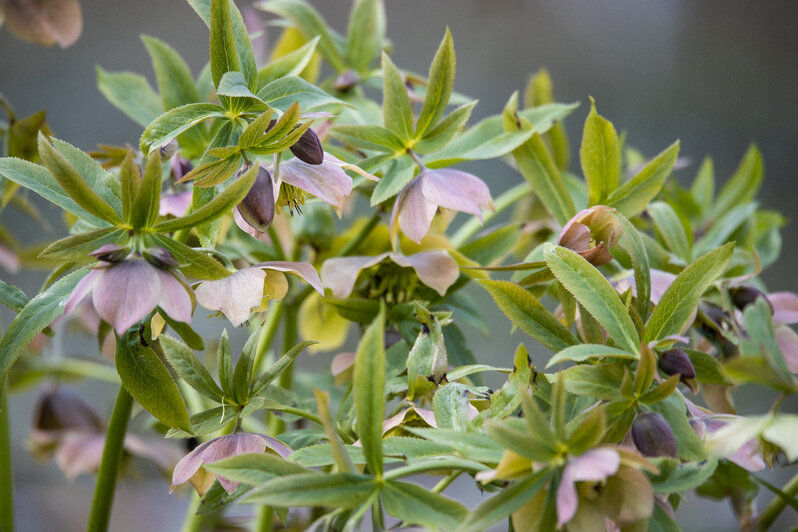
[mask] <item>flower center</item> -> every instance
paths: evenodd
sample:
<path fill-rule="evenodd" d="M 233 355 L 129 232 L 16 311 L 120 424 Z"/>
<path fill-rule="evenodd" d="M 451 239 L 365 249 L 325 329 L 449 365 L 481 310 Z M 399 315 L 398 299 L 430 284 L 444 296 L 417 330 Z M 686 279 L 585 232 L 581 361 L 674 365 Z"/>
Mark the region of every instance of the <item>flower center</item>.
<path fill-rule="evenodd" d="M 369 280 L 365 295 L 369 298 L 384 298 L 387 304 L 397 304 L 412 300 L 415 290 L 418 285 L 418 279 L 412 268 L 407 268 L 401 267 L 391 262 L 386 262 L 379 264 Z"/>
<path fill-rule="evenodd" d="M 283 212 L 283 208 L 287 208 L 292 216 L 295 210 L 300 216 L 302 213 L 301 207 L 305 202 L 305 192 L 294 186 L 285 182 L 282 182 L 276 205 L 276 211 L 279 215 Z"/>

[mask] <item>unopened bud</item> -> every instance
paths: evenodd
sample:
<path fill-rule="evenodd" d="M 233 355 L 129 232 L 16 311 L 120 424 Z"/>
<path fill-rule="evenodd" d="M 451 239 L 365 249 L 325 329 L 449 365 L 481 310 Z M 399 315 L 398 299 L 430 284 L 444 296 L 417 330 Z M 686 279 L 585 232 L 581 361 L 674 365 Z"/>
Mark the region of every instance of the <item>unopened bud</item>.
<path fill-rule="evenodd" d="M 307 129 L 295 144 L 290 147 L 291 152 L 300 160 L 309 164 L 318 165 L 323 162 L 324 152 L 320 141 L 317 135 L 312 129 Z"/>
<path fill-rule="evenodd" d="M 738 309 L 743 310 L 748 305 L 755 302 L 757 298 L 761 297 L 766 301 L 771 308 L 771 313 L 773 310 L 772 306 L 764 293 L 760 290 L 756 288 L 748 286 L 730 288 L 729 293 L 733 303 Z"/>
<path fill-rule="evenodd" d="M 350 89 L 356 85 L 361 81 L 361 77 L 357 73 L 352 70 L 345 70 L 333 83 L 333 88 L 339 91 L 346 91 Z"/>
<path fill-rule="evenodd" d="M 177 151 L 178 145 L 176 140 L 173 140 L 168 143 L 160 148 L 160 155 L 162 160 L 166 160 L 172 157 Z"/>
<path fill-rule="evenodd" d="M 691 379 L 696 377 L 695 369 L 690 358 L 685 351 L 678 349 L 673 349 L 661 353 L 659 358 L 658 365 L 663 372 L 668 375 L 680 374 L 682 379 Z"/>
<path fill-rule="evenodd" d="M 143 251 L 142 255 L 147 262 L 160 269 L 167 269 L 176 268 L 178 264 L 169 251 L 162 247 L 154 247 Z"/>
<path fill-rule="evenodd" d="M 99 260 L 114 264 L 123 261 L 130 253 L 130 248 L 121 246 L 114 244 L 107 244 L 102 246 L 89 254 Z"/>
<path fill-rule="evenodd" d="M 272 178 L 268 170 L 260 167 L 256 178 L 246 197 L 238 204 L 237 209 L 246 222 L 256 230 L 262 232 L 266 232 L 273 221 L 275 210 Z"/>
<path fill-rule="evenodd" d="M 632 425 L 632 438 L 636 447 L 643 455 L 651 457 L 664 456 L 677 457 L 677 445 L 675 437 L 670 426 L 665 418 L 661 414 L 653 412 L 641 412 L 637 416 Z"/>
<path fill-rule="evenodd" d="M 89 429 L 96 430 L 102 428 L 102 423 L 99 417 L 85 400 L 73 392 L 56 387 L 44 393 L 35 408 L 34 413 L 33 426 L 37 429 L 47 431 L 53 431 L 69 429 Z"/>

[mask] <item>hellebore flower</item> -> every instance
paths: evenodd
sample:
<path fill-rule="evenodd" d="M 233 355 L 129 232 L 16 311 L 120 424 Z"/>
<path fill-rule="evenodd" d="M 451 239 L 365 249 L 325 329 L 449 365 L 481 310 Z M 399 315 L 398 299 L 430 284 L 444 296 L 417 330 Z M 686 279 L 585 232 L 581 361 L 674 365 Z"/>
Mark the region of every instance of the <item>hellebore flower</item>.
<path fill-rule="evenodd" d="M 185 215 L 192 201 L 192 193 L 190 190 L 173 194 L 166 194 L 161 197 L 159 205 L 159 215 L 164 216 L 171 215 L 177 217 L 181 217 Z"/>
<path fill-rule="evenodd" d="M 226 316 L 233 326 L 238 326 L 248 320 L 253 309 L 261 308 L 265 297 L 281 299 L 287 291 L 287 281 L 282 273 L 291 273 L 299 276 L 309 283 L 314 289 L 323 294 L 323 286 L 316 270 L 309 263 L 277 261 L 266 262 L 242 269 L 222 279 L 211 281 L 202 281 L 195 289 L 196 301 L 202 306 L 210 310 L 219 311 Z"/>
<path fill-rule="evenodd" d="M 46 46 L 51 46 L 57 42 L 61 48 L 69 47 L 78 39 L 82 30 L 82 17 L 80 3 L 76 0 L 40 0 L 35 2 L 26 0 L 4 0 L 0 12 L 0 22 L 4 16 L 9 28 L 17 37 L 25 41 Z"/>
<path fill-rule="evenodd" d="M 383 253 L 374 257 L 358 256 L 333 258 L 326 260 L 322 266 L 321 274 L 325 288 L 331 288 L 334 297 L 340 299 L 348 297 L 352 292 L 359 274 L 363 270 L 381 263 L 388 257 L 395 264 L 403 268 L 413 268 L 421 282 L 433 289 L 442 297 L 459 276 L 459 268 L 456 262 L 444 251 L 428 251 L 409 256 L 405 256 L 393 253 Z"/>
<path fill-rule="evenodd" d="M 98 315 L 113 326 L 117 334 L 121 335 L 130 327 L 144 318 L 158 306 L 170 317 L 180 322 L 190 322 L 193 309 L 193 303 L 190 289 L 180 275 L 170 269 L 176 265 L 168 251 L 154 247 L 147 260 L 139 256 L 132 255 L 120 260 L 120 255 L 127 255 L 127 250 L 114 245 L 104 245 L 92 254 L 105 264 L 94 269 L 79 282 L 66 303 L 66 313 L 70 313 L 91 291 L 93 305 Z M 155 262 L 158 266 L 151 264 L 150 261 Z"/>
<path fill-rule="evenodd" d="M 700 438 L 707 440 L 714 434 L 736 420 L 745 420 L 742 416 L 727 414 L 716 414 L 699 407 L 687 399 L 684 400 L 690 417 L 690 423 L 694 430 Z M 736 445 L 727 453 L 722 453 L 724 457 L 746 470 L 754 472 L 763 470 L 766 465 L 759 450 L 759 442 L 755 436 Z M 723 442 L 724 436 L 722 432 L 720 438 L 711 437 L 715 445 Z"/>
<path fill-rule="evenodd" d="M 233 456 L 249 453 L 264 453 L 267 448 L 284 458 L 293 451 L 280 441 L 270 437 L 258 434 L 238 432 L 216 438 L 200 445 L 180 460 L 174 468 L 170 492 L 178 485 L 190 482 L 199 494 L 203 495 L 210 487 L 217 478 L 227 493 L 232 493 L 240 484 L 221 477 L 217 477 L 202 466 Z"/>
<path fill-rule="evenodd" d="M 419 243 L 428 231 L 439 206 L 477 216 L 482 222 L 482 211 L 486 209 L 493 210 L 493 202 L 488 188 L 480 178 L 468 173 L 451 169 L 430 170 L 423 167 L 418 176 L 401 191 L 394 204 L 391 220 L 392 231 L 396 226 L 397 221 L 403 233 L 414 242 Z"/>
<path fill-rule="evenodd" d="M 576 513 L 578 504 L 578 496 L 576 486 L 576 482 L 586 481 L 601 482 L 617 472 L 620 465 L 620 456 L 616 450 L 609 448 L 599 448 L 588 451 L 570 461 L 564 469 L 560 483 L 557 490 L 556 504 L 558 520 L 557 524 L 558 528 L 572 519 Z"/>
<path fill-rule="evenodd" d="M 558 239 L 558 245 L 568 248 L 578 253 L 592 264 L 598 266 L 611 261 L 613 257 L 610 251 L 622 234 L 619 224 L 613 215 L 614 209 L 601 205 L 597 205 L 581 211 L 568 221 L 562 229 Z"/>

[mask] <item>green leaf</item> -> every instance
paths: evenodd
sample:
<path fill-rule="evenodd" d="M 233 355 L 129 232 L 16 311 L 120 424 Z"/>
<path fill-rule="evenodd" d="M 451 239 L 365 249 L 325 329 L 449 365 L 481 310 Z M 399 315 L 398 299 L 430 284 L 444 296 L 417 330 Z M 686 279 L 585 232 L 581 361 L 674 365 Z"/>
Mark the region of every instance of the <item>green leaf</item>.
<path fill-rule="evenodd" d="M 428 85 L 423 106 L 417 121 L 415 135 L 416 139 L 422 138 L 429 128 L 435 126 L 444 112 L 449 100 L 453 87 L 455 77 L 456 61 L 452 37 L 448 26 L 445 35 L 439 46 L 430 68 Z"/>
<path fill-rule="evenodd" d="M 632 359 L 637 359 L 639 355 L 617 348 L 604 345 L 590 344 L 582 344 L 568 347 L 560 351 L 551 358 L 546 366 L 547 368 L 555 364 L 565 361 L 583 362 L 588 360 L 597 359 L 604 357 Z"/>
<path fill-rule="evenodd" d="M 653 159 L 633 177 L 610 194 L 606 201 L 607 205 L 614 207 L 629 219 L 643 211 L 651 200 L 658 194 L 675 163 L 679 149 L 679 142 L 678 140 Z"/>
<path fill-rule="evenodd" d="M 115 227 L 107 227 L 99 230 L 69 236 L 52 243 L 39 253 L 39 257 L 48 260 L 55 260 L 75 262 L 85 262 L 92 258 L 88 255 L 105 244 L 120 243 L 127 240 L 126 230 Z"/>
<path fill-rule="evenodd" d="M 463 520 L 467 513 L 467 509 L 458 502 L 437 493 L 429 491 L 415 484 L 392 480 L 385 483 L 382 487 L 382 496 L 385 509 L 388 514 L 401 520 L 407 525 L 412 524 L 419 525 L 429 529 L 437 529 L 441 528 L 451 530 L 456 528 Z"/>
<path fill-rule="evenodd" d="M 651 217 L 658 233 L 669 250 L 685 261 L 689 261 L 691 257 L 690 241 L 683 225 L 677 213 L 669 204 L 660 201 L 650 203 L 647 208 L 647 211 Z"/>
<path fill-rule="evenodd" d="M 517 285 L 506 281 L 485 281 L 479 282 L 491 295 L 498 306 L 513 323 L 529 335 L 551 350 L 557 352 L 569 346 L 579 343 L 570 330 L 563 325 L 530 293 Z"/>
<path fill-rule="evenodd" d="M 700 166 L 689 191 L 691 196 L 700 208 L 702 216 L 708 213 L 713 203 L 715 187 L 714 164 L 711 157 L 705 157 Z"/>
<path fill-rule="evenodd" d="M 155 225 L 152 229 L 157 232 L 172 232 L 180 229 L 193 227 L 199 223 L 211 221 L 225 214 L 243 200 L 257 177 L 259 166 L 255 165 L 248 171 L 237 179 L 216 197 L 198 209 L 190 212 L 185 216 L 168 220 Z"/>
<path fill-rule="evenodd" d="M 38 145 L 40 157 L 45 165 L 61 187 L 78 205 L 91 214 L 114 225 L 121 224 L 122 220 L 119 213 L 99 196 L 95 192 L 78 172 L 66 159 L 62 154 L 53 147 L 44 135 L 40 133 Z"/>
<path fill-rule="evenodd" d="M 621 348 L 632 353 L 638 353 L 640 341 L 636 328 L 624 304 L 615 290 L 603 275 L 592 265 L 578 254 L 564 247 L 547 244 L 544 248 L 544 257 L 552 272 L 562 284 L 574 297 L 606 330 L 610 338 Z"/>
<path fill-rule="evenodd" d="M 762 182 L 764 171 L 763 161 L 757 146 L 752 144 L 746 152 L 733 175 L 720 190 L 710 213 L 710 218 L 717 218 L 738 205 L 751 201 L 755 196 Z"/>
<path fill-rule="evenodd" d="M 189 104 L 169 110 L 149 123 L 143 133 L 140 140 L 140 149 L 146 154 L 151 150 L 159 148 L 167 144 L 181 133 L 188 130 L 206 119 L 215 117 L 224 118 L 225 112 L 223 108 L 215 104 L 198 103 Z"/>
<path fill-rule="evenodd" d="M 264 453 L 247 453 L 234 456 L 203 465 L 208 471 L 232 481 L 247 484 L 253 486 L 258 486 L 276 477 L 309 473 L 310 471 L 299 465 L 285 460 L 274 454 L 266 452 Z"/>
<path fill-rule="evenodd" d="M 203 188 L 209 188 L 226 181 L 235 175 L 242 165 L 243 159 L 237 152 L 226 158 L 205 163 L 195 168 L 183 177 L 181 181 L 187 181 L 194 180 L 194 189 Z M 195 211 L 193 204 L 190 213 Z M 202 207 L 197 208 L 196 210 L 205 206 L 203 203 Z M 252 167 L 257 168 L 257 165 Z M 215 198 L 215 195 L 210 196 Z"/>
<path fill-rule="evenodd" d="M 220 402 L 224 396 L 224 394 L 205 367 L 188 346 L 177 340 L 168 336 L 163 335 L 159 337 L 159 342 L 167 361 L 172 367 L 177 375 L 198 392 L 207 397 Z"/>
<path fill-rule="evenodd" d="M 380 51 L 384 39 L 386 23 L 383 0 L 355 0 L 350 14 L 347 37 L 347 58 L 351 67 L 356 71 L 362 73 L 366 71 L 372 61 Z"/>
<path fill-rule="evenodd" d="M 497 260 L 510 251 L 518 241 L 521 236 L 519 228 L 517 224 L 512 224 L 502 227 L 498 227 L 482 233 L 479 237 L 460 247 L 458 251 L 470 259 L 479 264 L 489 264 Z"/>
<path fill-rule="evenodd" d="M 287 76 L 269 83 L 258 91 L 257 97 L 269 105 L 284 111 L 296 102 L 300 105 L 303 112 L 309 111 L 317 107 L 330 104 L 346 104 L 319 88 L 296 76 Z"/>
<path fill-rule="evenodd" d="M 647 319 L 650 302 L 650 293 L 651 289 L 649 260 L 644 241 L 641 234 L 637 229 L 628 219 L 618 212 L 614 212 L 613 215 L 623 229 L 623 233 L 617 245 L 628 254 L 633 266 L 637 300 L 637 311 L 642 320 Z"/>
<path fill-rule="evenodd" d="M 723 274 L 732 256 L 734 244 L 730 243 L 701 257 L 685 268 L 665 291 L 647 324 L 644 341 L 649 342 L 662 339 L 670 335 L 680 334 L 702 295 L 717 277 Z"/>
<path fill-rule="evenodd" d="M 485 434 L 481 433 L 460 431 L 449 429 L 422 428 L 406 427 L 408 431 L 430 441 L 450 447 L 465 458 L 481 462 L 492 463 L 498 463 L 503 455 L 504 449 Z M 389 442 L 394 438 L 388 438 L 385 442 Z"/>
<path fill-rule="evenodd" d="M 413 113 L 406 87 L 401 75 L 387 54 L 383 52 L 382 57 L 383 85 L 383 110 L 384 126 L 395 134 L 405 143 L 413 137 Z"/>
<path fill-rule="evenodd" d="M 110 205 L 117 213 L 121 213 L 122 208 L 120 199 L 121 193 L 121 188 L 118 180 L 87 154 L 81 150 L 64 141 L 54 138 L 49 138 L 53 146 L 64 158 L 68 163 L 74 167 L 88 185 L 102 200 Z"/>
<path fill-rule="evenodd" d="M 418 140 L 414 146 L 414 151 L 423 154 L 432 153 L 443 148 L 451 142 L 460 132 L 467 122 L 477 102 L 473 101 L 462 105 L 451 112 L 433 127 L 428 128 L 420 140 Z"/>
<path fill-rule="evenodd" d="M 244 499 L 244 503 L 290 507 L 304 507 L 321 506 L 339 508 L 354 508 L 364 501 L 377 489 L 374 478 L 370 476 L 342 473 L 319 474 L 315 473 L 302 473 L 275 478 L 256 488 Z"/>
<path fill-rule="evenodd" d="M 390 165 L 380 180 L 374 188 L 370 201 L 372 206 L 376 206 L 398 194 L 415 176 L 416 166 L 410 156 L 403 156 L 392 161 Z"/>
<path fill-rule="evenodd" d="M 385 312 L 382 307 L 379 314 L 365 332 L 358 346 L 354 365 L 353 388 L 357 432 L 362 442 L 370 471 L 379 477 L 383 473 L 382 450 L 381 445 L 385 398 L 385 359 L 384 340 Z"/>
<path fill-rule="evenodd" d="M 110 73 L 98 66 L 96 67 L 98 88 L 107 100 L 140 126 L 145 127 L 164 111 L 161 100 L 152 88 L 146 78 L 138 74 L 128 72 Z"/>
<path fill-rule="evenodd" d="M 621 399 L 620 385 L 624 372 L 625 365 L 621 363 L 604 363 L 597 365 L 579 365 L 563 370 L 566 389 L 569 393 L 611 401 Z"/>
<path fill-rule="evenodd" d="M 234 3 L 227 0 L 211 0 L 210 15 L 210 58 L 211 72 L 214 85 L 218 87 L 223 75 L 231 71 L 240 72 L 245 79 L 249 88 L 255 91 L 257 83 L 257 72 L 251 43 L 240 13 Z"/>
<path fill-rule="evenodd" d="M 132 206 L 130 221 L 134 229 L 140 229 L 146 227 L 151 227 L 156 220 L 159 214 L 160 197 L 162 186 L 162 164 L 159 150 L 153 150 L 149 154 L 145 168 L 145 172 Z"/>
<path fill-rule="evenodd" d="M 227 277 L 231 273 L 221 263 L 208 255 L 195 250 L 164 235 L 151 233 L 147 235 L 151 243 L 151 246 L 161 246 L 168 250 L 176 261 L 180 264 L 180 269 L 187 275 L 200 279 L 215 280 Z"/>
<path fill-rule="evenodd" d="M 71 273 L 55 282 L 51 286 L 28 302 L 9 325 L 0 341 L 0 380 L 2 380 L 19 355 L 24 350 L 37 334 L 63 314 L 66 301 L 81 278 L 85 276 L 87 272 L 85 268 Z"/>
<path fill-rule="evenodd" d="M 316 50 L 320 37 L 316 36 L 299 48 L 283 56 L 272 61 L 267 65 L 258 71 L 258 87 L 260 88 L 277 79 L 288 76 L 299 76 L 305 69 L 311 60 Z"/>
<path fill-rule="evenodd" d="M 269 108 L 248 124 L 240 136 L 238 146 L 243 149 L 249 148 L 258 144 L 272 121 L 273 109 Z M 285 116 L 284 114 L 275 124 L 274 129 Z"/>
<path fill-rule="evenodd" d="M 134 334 L 132 339 L 117 339 L 117 348 L 115 362 L 121 381 L 125 388 L 136 400 L 143 407 L 157 419 L 168 426 L 190 432 L 191 425 L 185 404 L 175 383 L 161 361 L 152 349 L 138 344 L 138 334 Z"/>
<path fill-rule="evenodd" d="M 589 205 L 601 204 L 618 187 L 620 176 L 621 150 L 617 133 L 612 123 L 597 113 L 594 101 L 591 97 L 591 109 L 585 122 L 580 150 L 580 159 L 583 172 L 588 185 L 588 191 Z"/>
<path fill-rule="evenodd" d="M 402 150 L 404 146 L 401 140 L 392 132 L 386 128 L 378 125 L 345 125 L 341 126 L 335 126 L 330 129 L 330 134 L 344 142 L 349 143 L 357 147 L 369 150 L 374 150 L 392 154 Z"/>
<path fill-rule="evenodd" d="M 317 343 L 316 341 L 303 341 L 292 348 L 284 354 L 258 378 L 253 388 L 252 396 L 256 395 L 276 378 L 292 364 L 296 357 L 306 348 Z"/>
<path fill-rule="evenodd" d="M 163 104 L 163 110 L 167 110 L 187 104 L 200 102 L 200 97 L 188 66 L 176 50 L 164 42 L 154 37 L 142 35 L 141 38 L 147 49 L 153 65 L 159 90 Z"/>
<path fill-rule="evenodd" d="M 433 409 L 438 428 L 449 428 L 457 430 L 465 430 L 468 425 L 469 402 L 468 397 L 468 389 L 465 385 L 454 382 L 450 382 L 439 388 L 435 393 L 433 397 Z"/>
<path fill-rule="evenodd" d="M 756 212 L 758 208 L 758 203 L 754 202 L 750 202 L 734 206 L 720 215 L 709 227 L 696 244 L 693 250 L 694 255 L 700 255 L 710 251 L 718 247 L 727 241 L 730 236 L 741 226 L 749 221 L 756 216 Z"/>
<path fill-rule="evenodd" d="M 226 96 L 230 98 L 242 98 L 256 100 L 256 104 L 258 99 L 254 92 L 249 87 L 247 81 L 240 72 L 226 72 L 222 77 L 219 83 L 216 91 L 218 96 Z M 241 108 L 239 103 L 227 104 L 228 110 L 230 107 L 237 109 Z"/>
<path fill-rule="evenodd" d="M 726 385 L 728 384 L 721 371 L 720 362 L 712 355 L 699 351 L 689 349 L 685 349 L 694 367 L 696 375 L 696 381 L 709 384 Z"/>
<path fill-rule="evenodd" d="M 234 395 L 233 370 L 232 363 L 232 355 L 230 343 L 226 327 L 220 337 L 217 352 L 217 369 L 220 383 L 225 396 L 232 399 Z"/>
<path fill-rule="evenodd" d="M 28 297 L 22 290 L 17 287 L 0 280 L 0 303 L 17 313 L 21 311 L 29 301 Z"/>
<path fill-rule="evenodd" d="M 740 346 L 740 355 L 761 358 L 765 359 L 771 367 L 786 384 L 793 380 L 792 373 L 787 365 L 779 345 L 776 339 L 770 304 L 763 298 L 758 298 L 755 302 L 746 306 L 743 311 L 744 324 L 747 337 L 741 339 Z"/>
<path fill-rule="evenodd" d="M 485 501 L 474 509 L 460 525 L 457 529 L 458 532 L 481 532 L 519 509 L 541 490 L 550 477 L 550 471 L 544 468 L 517 481 L 494 496 Z"/>
<path fill-rule="evenodd" d="M 680 464 L 678 460 L 670 458 L 661 459 L 659 463 L 660 474 L 651 479 L 651 483 L 655 493 L 676 493 L 681 492 L 698 487 L 711 477 L 718 465 L 716 457 L 711 457 L 703 463 L 690 463 Z"/>

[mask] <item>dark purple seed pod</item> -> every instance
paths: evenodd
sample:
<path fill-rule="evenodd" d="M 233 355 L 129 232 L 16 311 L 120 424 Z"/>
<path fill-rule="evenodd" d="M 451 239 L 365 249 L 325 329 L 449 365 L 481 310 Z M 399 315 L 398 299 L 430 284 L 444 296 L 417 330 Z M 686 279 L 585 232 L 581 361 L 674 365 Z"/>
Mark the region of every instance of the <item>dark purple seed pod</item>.
<path fill-rule="evenodd" d="M 131 252 L 130 248 L 121 246 L 114 244 L 106 244 L 89 254 L 101 261 L 114 264 L 123 261 Z"/>
<path fill-rule="evenodd" d="M 738 309 L 743 310 L 748 305 L 755 302 L 757 298 L 761 297 L 766 301 L 771 308 L 771 313 L 773 310 L 772 306 L 764 293 L 760 290 L 756 288 L 748 286 L 730 288 L 729 293 L 733 303 Z"/>
<path fill-rule="evenodd" d="M 658 366 L 665 374 L 670 375 L 680 374 L 682 379 L 691 379 L 696 377 L 695 369 L 690 358 L 685 351 L 678 349 L 671 349 L 660 354 L 658 362 Z"/>
<path fill-rule="evenodd" d="M 55 386 L 41 396 L 34 410 L 33 423 L 34 428 L 46 431 L 55 431 L 67 429 L 88 429 L 98 430 L 102 429 L 102 422 L 97 414 L 88 403 L 75 393 Z"/>
<path fill-rule="evenodd" d="M 677 457 L 677 445 L 675 437 L 670 426 L 665 418 L 661 414 L 653 412 L 641 412 L 637 416 L 632 425 L 632 438 L 636 447 L 643 455 L 651 457 L 664 456 Z"/>
<path fill-rule="evenodd" d="M 272 178 L 269 171 L 260 166 L 256 179 L 245 198 L 238 204 L 237 209 L 246 222 L 255 229 L 261 232 L 267 231 L 274 218 L 275 209 Z"/>
<path fill-rule="evenodd" d="M 321 143 L 317 135 L 312 129 L 308 129 L 290 149 L 293 154 L 302 161 L 312 165 L 318 165 L 322 163 L 324 154 Z"/>
<path fill-rule="evenodd" d="M 178 264 L 169 251 L 162 247 L 154 247 L 143 251 L 142 255 L 147 262 L 160 269 L 169 269 L 176 268 Z"/>

